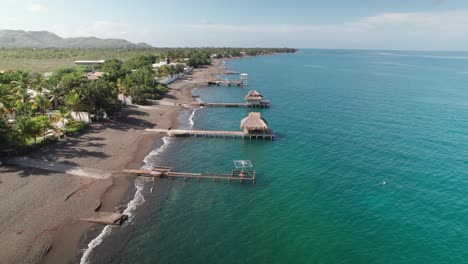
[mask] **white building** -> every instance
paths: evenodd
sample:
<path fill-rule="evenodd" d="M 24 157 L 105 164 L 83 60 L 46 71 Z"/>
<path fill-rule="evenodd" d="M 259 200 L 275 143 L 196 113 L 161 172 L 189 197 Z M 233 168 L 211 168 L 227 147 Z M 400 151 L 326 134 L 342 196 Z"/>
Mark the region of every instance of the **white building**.
<path fill-rule="evenodd" d="M 101 64 L 105 63 L 105 60 L 79 60 L 74 62 L 76 63 L 74 64 L 79 65 L 89 66 Z"/>
<path fill-rule="evenodd" d="M 156 69 L 165 65 L 169 65 L 168 64 L 166 60 L 164 60 L 157 63 L 153 64 L 152 65 L 153 69 Z"/>

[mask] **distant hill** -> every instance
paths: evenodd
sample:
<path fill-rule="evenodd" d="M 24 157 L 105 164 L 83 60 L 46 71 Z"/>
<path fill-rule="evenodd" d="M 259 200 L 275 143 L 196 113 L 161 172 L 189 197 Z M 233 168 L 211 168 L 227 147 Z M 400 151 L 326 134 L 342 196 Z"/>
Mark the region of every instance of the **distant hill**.
<path fill-rule="evenodd" d="M 135 44 L 123 39 L 102 39 L 94 37 L 63 38 L 53 33 L 46 31 L 34 31 L 12 30 L 0 30 L 0 48 L 151 48 L 153 47 L 145 43 L 141 43 Z"/>

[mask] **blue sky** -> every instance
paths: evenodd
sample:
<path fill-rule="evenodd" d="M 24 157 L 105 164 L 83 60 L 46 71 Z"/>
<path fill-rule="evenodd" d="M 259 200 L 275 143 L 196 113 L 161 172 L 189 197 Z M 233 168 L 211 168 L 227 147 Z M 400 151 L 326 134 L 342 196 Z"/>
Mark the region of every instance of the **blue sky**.
<path fill-rule="evenodd" d="M 318 48 L 379 49 L 436 50 L 468 50 L 468 0 L 349 0 L 257 1 L 249 0 L 228 1 L 222 0 L 212 1 L 204 0 L 192 1 L 178 0 L 130 1 L 126 0 L 112 1 L 108 0 L 94 1 L 87 0 L 73 1 L 45 0 L 30 1 L 24 0 L 0 0 L 0 29 L 47 30 L 64 37 L 93 36 L 104 38 L 123 38 L 135 42 L 146 42 L 155 46 L 244 46 Z"/>

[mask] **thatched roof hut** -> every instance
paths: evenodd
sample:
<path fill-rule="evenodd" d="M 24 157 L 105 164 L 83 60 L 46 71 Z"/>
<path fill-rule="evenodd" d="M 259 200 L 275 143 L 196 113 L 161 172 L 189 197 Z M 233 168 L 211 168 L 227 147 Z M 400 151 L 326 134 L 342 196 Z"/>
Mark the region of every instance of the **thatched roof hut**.
<path fill-rule="evenodd" d="M 248 101 L 260 101 L 264 98 L 263 97 L 259 92 L 255 90 L 251 90 L 245 97 L 245 100 Z"/>
<path fill-rule="evenodd" d="M 240 127 L 243 129 L 245 134 L 252 133 L 265 132 L 268 128 L 268 124 L 266 120 L 262 118 L 260 113 L 258 112 L 250 112 L 248 117 L 242 119 Z"/>

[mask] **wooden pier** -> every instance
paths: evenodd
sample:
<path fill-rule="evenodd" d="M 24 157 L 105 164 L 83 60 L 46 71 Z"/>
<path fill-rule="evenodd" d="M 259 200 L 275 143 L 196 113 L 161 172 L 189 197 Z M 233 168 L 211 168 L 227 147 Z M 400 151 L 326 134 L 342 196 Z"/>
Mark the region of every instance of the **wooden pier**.
<path fill-rule="evenodd" d="M 245 133 L 241 131 L 225 131 L 203 130 L 194 130 L 172 129 L 145 129 L 145 131 L 155 133 L 162 133 L 168 136 L 173 137 L 202 137 L 225 138 L 230 138 L 253 139 L 260 139 L 273 140 L 275 135 L 271 129 L 266 130 L 265 133 Z"/>
<path fill-rule="evenodd" d="M 235 181 L 239 181 L 241 184 L 245 181 L 250 181 L 255 185 L 256 174 L 254 170 L 232 170 L 231 174 L 207 174 L 199 173 L 177 172 L 173 172 L 171 167 L 157 166 L 150 170 L 141 169 L 137 170 L 127 169 L 122 171 L 122 173 L 131 175 L 147 177 L 162 178 L 181 178 L 185 180 L 190 179 L 209 179 L 213 181 L 222 180 L 227 180 L 228 182 Z"/>
<path fill-rule="evenodd" d="M 270 106 L 270 101 L 268 100 L 264 100 L 262 95 L 257 91 L 255 90 L 251 90 L 245 97 L 245 103 L 226 103 L 222 102 L 218 103 L 208 103 L 202 102 L 192 103 L 193 108 L 194 107 L 198 107 L 202 106 L 207 107 L 241 107 L 262 108 L 269 108 Z"/>
<path fill-rule="evenodd" d="M 208 86 L 216 85 L 217 86 L 225 85 L 230 86 L 235 86 L 240 87 L 246 85 L 241 81 L 209 81 L 207 82 Z"/>
<path fill-rule="evenodd" d="M 239 107 L 258 108 L 269 108 L 270 106 L 270 102 L 266 100 L 265 100 L 260 104 L 240 103 L 203 103 L 205 102 L 197 103 L 192 103 L 192 106 L 195 107 L 201 107 L 199 106 L 208 107 Z"/>

